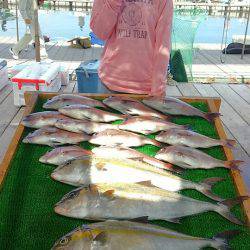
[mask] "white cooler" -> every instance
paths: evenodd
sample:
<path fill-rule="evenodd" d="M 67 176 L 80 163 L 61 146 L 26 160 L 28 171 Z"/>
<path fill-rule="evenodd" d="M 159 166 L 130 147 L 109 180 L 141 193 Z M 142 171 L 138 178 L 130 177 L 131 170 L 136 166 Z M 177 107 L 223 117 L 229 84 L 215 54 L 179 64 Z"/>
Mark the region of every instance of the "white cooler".
<path fill-rule="evenodd" d="M 28 63 L 24 63 L 17 65 L 16 65 L 9 69 L 9 74 L 11 79 L 12 78 L 14 77 L 19 73 L 25 68 L 29 66 L 33 66 L 31 65 L 35 63 L 33 62 L 26 62 Z M 61 81 L 61 85 L 65 86 L 68 85 L 69 81 L 69 73 L 67 69 L 63 66 L 60 66 L 60 73 Z M 43 62 L 41 63 L 49 65 L 51 66 L 56 63 L 47 63 Z"/>
<path fill-rule="evenodd" d="M 8 84 L 8 77 L 7 68 L 7 64 L 6 60 L 0 59 L 0 90 L 5 86 Z"/>
<path fill-rule="evenodd" d="M 14 105 L 19 106 L 25 105 L 24 94 L 27 91 L 33 91 L 54 92 L 58 92 L 61 87 L 61 82 L 60 65 L 54 63 L 50 65 L 41 63 L 35 63 L 26 67 L 19 73 L 14 77 L 11 80 L 13 84 L 14 100 Z"/>

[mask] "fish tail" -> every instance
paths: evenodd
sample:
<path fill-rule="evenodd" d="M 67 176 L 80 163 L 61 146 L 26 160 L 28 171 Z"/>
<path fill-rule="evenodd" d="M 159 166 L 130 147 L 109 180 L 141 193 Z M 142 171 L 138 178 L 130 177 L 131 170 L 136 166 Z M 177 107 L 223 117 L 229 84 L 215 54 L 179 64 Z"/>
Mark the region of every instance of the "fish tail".
<path fill-rule="evenodd" d="M 240 164 L 244 163 L 244 161 L 238 160 L 233 160 L 229 161 L 225 161 L 224 165 L 226 168 L 240 171 L 239 166 Z"/>
<path fill-rule="evenodd" d="M 213 178 L 208 178 L 200 182 L 200 187 L 199 191 L 208 197 L 216 201 L 223 201 L 223 199 L 212 192 L 212 187 L 217 183 L 224 180 L 224 178 L 216 177 L 211 177 Z"/>
<path fill-rule="evenodd" d="M 226 140 L 222 140 L 222 146 L 224 146 L 230 148 L 234 148 L 236 146 L 237 142 L 235 140 L 227 139 Z"/>
<path fill-rule="evenodd" d="M 233 239 L 236 236 L 242 231 L 238 230 L 228 230 L 230 231 L 226 231 L 219 233 L 212 238 L 214 241 L 214 245 L 212 246 L 216 249 L 225 250 L 229 250 L 231 249 L 229 245 L 229 240 Z"/>
<path fill-rule="evenodd" d="M 215 118 L 219 117 L 220 116 L 222 115 L 219 113 L 206 113 L 204 116 L 205 119 L 210 122 L 213 122 Z"/>
<path fill-rule="evenodd" d="M 233 223 L 240 225 L 244 225 L 245 223 L 238 219 L 235 215 L 230 212 L 230 209 L 236 205 L 243 203 L 246 200 L 250 198 L 247 196 L 241 196 L 232 199 L 224 200 L 218 203 L 218 208 L 216 209 L 216 213 L 217 212 L 225 218 Z"/>

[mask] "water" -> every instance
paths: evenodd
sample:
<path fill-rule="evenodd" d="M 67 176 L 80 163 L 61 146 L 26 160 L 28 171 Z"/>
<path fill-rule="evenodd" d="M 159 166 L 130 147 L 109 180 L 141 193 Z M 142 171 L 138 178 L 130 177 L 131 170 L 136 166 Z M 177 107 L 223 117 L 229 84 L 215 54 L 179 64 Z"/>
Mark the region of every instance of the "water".
<path fill-rule="evenodd" d="M 88 36 L 90 31 L 89 24 L 90 16 L 88 15 L 85 16 L 85 23 L 83 27 L 80 27 L 82 19 L 79 15 L 85 15 L 82 13 L 77 12 L 61 11 L 47 11 L 41 10 L 39 13 L 39 19 L 41 27 L 43 34 L 49 36 L 53 40 L 61 40 L 59 39 L 68 40 L 77 36 Z M 195 43 L 221 43 L 224 21 L 224 17 L 208 17 L 199 27 L 197 31 L 195 39 Z M 246 19 L 232 18 L 229 25 L 228 42 L 232 42 L 232 35 L 243 35 L 245 31 Z M 7 21 L 5 28 L 6 32 L 2 30 L 0 24 L 0 36 L 16 36 L 16 27 L 15 20 Z M 25 25 L 21 17 L 19 21 L 19 28 L 21 36 L 25 31 Z M 250 34 L 250 30 L 249 28 L 248 34 Z"/>

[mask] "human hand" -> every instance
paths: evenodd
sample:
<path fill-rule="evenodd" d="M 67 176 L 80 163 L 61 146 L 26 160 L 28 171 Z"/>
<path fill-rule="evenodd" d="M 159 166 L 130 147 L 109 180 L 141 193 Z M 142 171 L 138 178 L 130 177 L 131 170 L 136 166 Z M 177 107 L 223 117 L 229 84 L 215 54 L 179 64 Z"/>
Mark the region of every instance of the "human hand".
<path fill-rule="evenodd" d="M 32 20 L 30 19 L 26 19 L 24 20 L 27 25 L 28 23 L 28 25 L 32 23 Z"/>

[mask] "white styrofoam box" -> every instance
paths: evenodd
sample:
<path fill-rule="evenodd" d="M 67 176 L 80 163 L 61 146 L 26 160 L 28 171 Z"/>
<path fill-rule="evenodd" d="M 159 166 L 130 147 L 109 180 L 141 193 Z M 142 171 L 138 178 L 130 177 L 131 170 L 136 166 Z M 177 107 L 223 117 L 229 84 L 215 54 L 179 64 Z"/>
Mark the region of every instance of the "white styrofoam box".
<path fill-rule="evenodd" d="M 8 84 L 8 79 L 7 66 L 7 62 L 5 60 L 1 59 L 0 60 L 0 89 L 1 89 Z"/>
<path fill-rule="evenodd" d="M 33 91 L 54 92 L 58 92 L 61 87 L 61 83 L 60 66 L 57 64 L 49 64 L 51 65 L 45 64 L 36 63 L 29 66 L 25 67 L 21 72 L 11 79 L 13 83 L 14 103 L 16 106 L 20 106 L 25 105 L 24 94 L 27 91 Z"/>
<path fill-rule="evenodd" d="M 9 74 L 10 78 L 12 78 L 22 71 L 22 70 L 28 66 L 30 66 L 34 63 L 32 62 L 28 62 L 24 63 L 18 64 L 14 66 L 9 69 Z"/>
<path fill-rule="evenodd" d="M 33 62 L 28 62 L 13 66 L 9 71 L 10 78 L 12 78 L 22 71 L 22 70 L 28 66 L 30 66 L 35 63 Z M 68 85 L 69 81 L 69 72 L 64 66 L 60 66 L 60 67 L 61 85 L 65 86 Z M 53 65 L 53 63 L 49 63 L 43 62 L 43 64 L 52 65 Z"/>

